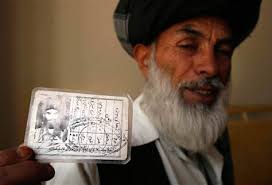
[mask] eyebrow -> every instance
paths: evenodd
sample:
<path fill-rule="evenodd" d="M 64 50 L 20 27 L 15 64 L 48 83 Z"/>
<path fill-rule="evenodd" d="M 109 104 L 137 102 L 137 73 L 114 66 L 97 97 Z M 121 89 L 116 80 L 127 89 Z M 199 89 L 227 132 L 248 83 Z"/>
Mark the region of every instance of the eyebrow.
<path fill-rule="evenodd" d="M 216 46 L 225 45 L 225 44 L 230 45 L 233 49 L 235 47 L 234 44 L 234 40 L 231 36 L 229 37 L 223 38 L 218 40 L 216 44 Z"/>
<path fill-rule="evenodd" d="M 188 34 L 192 36 L 200 37 L 205 38 L 205 35 L 200 31 L 192 27 L 194 26 L 190 24 L 186 24 L 188 25 L 185 25 L 181 28 L 176 31 L 178 33 L 183 33 Z M 230 46 L 234 47 L 234 40 L 231 35 L 229 36 L 227 36 L 223 38 L 219 39 L 218 40 L 216 45 L 220 45 L 225 44 L 232 45 Z"/>
<path fill-rule="evenodd" d="M 187 24 L 189 25 L 186 25 L 176 31 L 178 33 L 183 33 L 188 34 L 193 36 L 204 37 L 204 34 L 200 31 L 194 28 L 193 27 L 191 24 Z"/>

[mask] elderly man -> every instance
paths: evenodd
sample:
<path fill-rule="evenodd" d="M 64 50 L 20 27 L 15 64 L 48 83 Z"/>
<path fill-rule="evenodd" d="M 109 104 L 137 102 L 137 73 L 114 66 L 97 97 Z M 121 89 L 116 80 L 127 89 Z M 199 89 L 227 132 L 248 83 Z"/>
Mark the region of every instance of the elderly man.
<path fill-rule="evenodd" d="M 163 0 L 120 0 L 114 14 L 115 27 L 118 38 L 124 48 L 136 61 L 140 70 L 145 78 L 146 82 L 143 92 L 134 102 L 134 113 L 132 135 L 132 146 L 131 161 L 125 165 L 103 164 L 96 165 L 92 164 L 54 164 L 57 176 L 47 183 L 51 185 L 98 184 L 150 184 L 215 185 L 222 184 L 226 185 L 233 184 L 232 165 L 230 150 L 228 143 L 228 136 L 225 123 L 227 119 L 225 108 L 227 104 L 230 82 L 231 60 L 234 49 L 251 33 L 257 22 L 261 0 L 244 1 L 240 0 L 173 0 L 169 1 Z M 4 184 L 8 184 L 9 180 L 15 184 L 20 184 L 20 180 L 15 180 L 21 176 L 21 182 L 30 182 L 34 184 L 52 177 L 52 168 L 47 166 L 48 170 L 44 172 L 45 166 L 30 161 L 31 157 L 23 159 L 19 158 L 12 151 L 13 158 L 9 157 L 8 152 L 2 152 L 6 158 L 1 158 L 2 170 L 0 174 L 6 174 Z M 28 162 L 37 167 L 31 173 L 41 175 L 31 178 L 30 172 L 23 181 L 21 175 L 10 175 L 9 171 L 15 170 L 24 162 Z M 18 170 L 27 169 L 26 165 Z M 19 153 L 23 149 L 19 148 Z M 9 178 L 9 174 L 13 179 Z"/>

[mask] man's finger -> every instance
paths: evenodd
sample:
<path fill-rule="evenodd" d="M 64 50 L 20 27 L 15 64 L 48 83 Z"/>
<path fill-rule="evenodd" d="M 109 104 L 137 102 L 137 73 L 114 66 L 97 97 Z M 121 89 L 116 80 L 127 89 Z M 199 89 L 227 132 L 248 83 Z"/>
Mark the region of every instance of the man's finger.
<path fill-rule="evenodd" d="M 16 151 L 16 149 L 8 149 L 0 151 L 0 167 L 17 163 L 21 161 L 22 161 L 34 158 L 34 154 L 33 150 L 25 146 L 21 146 L 23 147 L 19 147 Z"/>
<path fill-rule="evenodd" d="M 24 161 L 16 164 L 3 167 L 0 167 L 0 184 L 6 185 L 33 184 L 38 184 L 41 182 L 49 180 L 54 176 L 55 172 L 52 166 L 48 164 L 44 164 L 28 160 L 30 161 Z"/>

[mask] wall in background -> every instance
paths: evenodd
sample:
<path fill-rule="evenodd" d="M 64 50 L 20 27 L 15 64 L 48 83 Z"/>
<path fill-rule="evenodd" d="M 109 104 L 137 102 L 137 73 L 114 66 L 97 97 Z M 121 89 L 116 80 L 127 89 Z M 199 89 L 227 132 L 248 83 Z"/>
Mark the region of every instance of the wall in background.
<path fill-rule="evenodd" d="M 12 145 L 16 141 L 18 141 L 19 137 L 17 133 L 16 116 L 17 112 L 13 109 L 16 104 L 14 98 L 16 95 L 14 87 L 15 82 L 16 78 L 14 72 L 15 65 L 13 64 L 14 58 L 14 54 L 15 46 L 12 44 L 16 41 L 13 37 L 15 31 L 13 22 L 15 18 L 14 12 L 10 6 L 8 1 L 4 1 L 6 2 L 1 2 L 0 9 L 0 58 L 1 62 L 0 73 L 0 113 L 1 117 L 0 132 L 0 148 L 3 146 L 8 146 Z"/>
<path fill-rule="evenodd" d="M 84 90 L 108 94 L 121 94 L 128 93 L 135 97 L 140 93 L 144 82 L 135 63 L 122 49 L 116 38 L 113 28 L 112 16 L 117 0 L 113 1 L 81 0 L 46 0 L 2 0 L 1 5 L 1 36 L 1 62 L 5 64 L 1 68 L 1 104 L 0 108 L 3 119 L 0 128 L 0 148 L 17 144 L 23 142 L 24 131 L 27 118 L 29 100 L 32 88 L 39 86 Z M 272 64 L 269 53 L 269 45 L 272 40 L 270 36 L 272 32 L 272 0 L 263 0 L 262 11 L 258 27 L 249 39 L 239 47 L 233 59 L 232 92 L 231 103 L 236 104 L 272 104 L 272 87 L 270 83 Z"/>
<path fill-rule="evenodd" d="M 272 15 L 272 0 L 263 0 L 260 18 L 257 26 L 255 30 L 247 40 L 237 49 L 233 58 L 233 70 L 232 77 L 233 81 L 232 86 L 232 94 L 231 103 L 236 104 L 272 104 L 272 87 L 271 83 L 272 73 L 272 66 L 271 45 L 272 39 L 271 35 L 272 31 L 272 23 L 271 19 Z"/>

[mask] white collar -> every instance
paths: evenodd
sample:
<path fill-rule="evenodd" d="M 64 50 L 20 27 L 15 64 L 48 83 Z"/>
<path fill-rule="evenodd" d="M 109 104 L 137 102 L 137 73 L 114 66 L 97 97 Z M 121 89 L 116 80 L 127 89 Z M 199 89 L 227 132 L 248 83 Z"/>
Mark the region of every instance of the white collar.
<path fill-rule="evenodd" d="M 153 125 L 149 119 L 143 111 L 140 106 L 140 102 L 141 102 L 143 96 L 141 95 L 134 101 L 133 106 L 133 113 L 132 132 L 132 146 L 137 146 L 149 143 L 159 138 L 159 135 L 156 129 Z"/>

